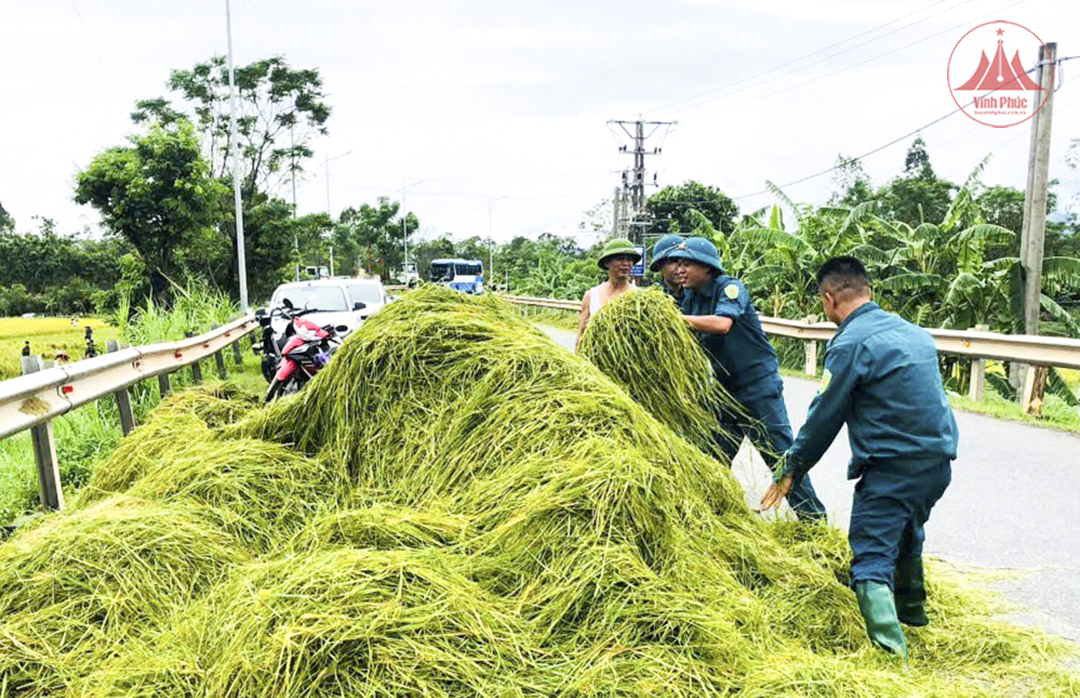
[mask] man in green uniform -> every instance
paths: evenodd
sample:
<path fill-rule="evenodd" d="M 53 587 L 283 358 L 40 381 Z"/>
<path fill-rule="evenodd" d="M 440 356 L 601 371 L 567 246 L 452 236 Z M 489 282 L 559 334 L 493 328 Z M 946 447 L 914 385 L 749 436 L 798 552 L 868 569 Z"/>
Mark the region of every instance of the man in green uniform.
<path fill-rule="evenodd" d="M 681 300 L 683 293 L 681 267 L 677 259 L 668 258 L 667 253 L 686 240 L 682 236 L 674 234 L 662 236 L 654 245 L 650 267 L 651 271 L 660 273 L 664 283 L 663 288 L 678 304 Z"/>
<path fill-rule="evenodd" d="M 677 259 L 682 269 L 683 296 L 681 307 L 684 319 L 691 325 L 711 360 L 717 378 L 745 409 L 741 414 L 724 414 L 724 426 L 729 435 L 717 443 L 733 459 L 745 436 L 749 436 L 768 466 L 772 468 L 780 456 L 792 443 L 792 432 L 784 401 L 777 354 L 767 339 L 749 295 L 742 283 L 726 274 L 721 265 L 716 247 L 710 240 L 695 237 L 678 244 L 666 253 L 666 259 Z M 808 478 L 802 478 L 788 495 L 788 500 L 799 519 L 824 519 L 826 513 Z"/>
<path fill-rule="evenodd" d="M 942 385 L 934 339 L 925 330 L 881 309 L 872 299 L 865 267 L 854 257 L 835 257 L 824 264 L 816 278 L 825 315 L 839 327 L 827 346 L 823 378 L 804 425 L 786 454 L 783 470 L 762 501 L 762 510 L 772 508 L 815 465 L 846 422 L 852 453 L 847 478 L 859 480 L 855 488 L 849 533 L 852 552 L 851 579 L 871 640 L 907 659 L 906 641 L 899 622 L 918 627 L 929 623 L 923 607 L 926 594 L 921 556 L 924 537 L 923 525 L 951 480 L 951 462 L 957 454 L 957 426 Z"/>

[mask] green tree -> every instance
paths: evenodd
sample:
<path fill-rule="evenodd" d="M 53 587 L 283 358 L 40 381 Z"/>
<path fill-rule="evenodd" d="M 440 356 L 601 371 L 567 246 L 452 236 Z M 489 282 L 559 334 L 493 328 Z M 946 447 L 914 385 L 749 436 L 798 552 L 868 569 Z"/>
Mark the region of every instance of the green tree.
<path fill-rule="evenodd" d="M 245 247 L 249 287 L 256 298 L 265 292 L 264 286 L 280 282 L 292 262 L 294 242 L 307 229 L 308 223 L 293 221 L 292 206 L 274 195 L 286 178 L 298 176 L 313 153 L 309 144 L 315 137 L 326 134 L 331 109 L 324 101 L 321 77 L 316 69 L 292 69 L 283 57 L 277 56 L 235 68 L 238 101 L 237 137 L 240 152 L 241 194 L 245 226 Z M 232 151 L 229 113 L 230 97 L 227 61 L 224 56 L 216 56 L 187 70 L 173 70 L 166 85 L 181 98 L 178 105 L 164 97 L 139 101 L 132 117 L 136 123 L 155 121 L 166 125 L 190 118 L 200 135 L 213 176 L 232 188 Z M 201 272 L 235 294 L 238 284 L 238 258 L 233 197 L 231 193 L 223 195 L 219 202 L 221 225 L 198 238 L 190 240 L 182 257 Z M 327 250 L 321 243 L 301 248 L 323 258 Z"/>
<path fill-rule="evenodd" d="M 309 145 L 314 137 L 326 135 L 331 109 L 324 101 L 321 77 L 317 69 L 292 69 L 281 55 L 235 68 L 238 120 L 237 128 L 241 159 L 242 196 L 245 202 L 253 201 L 256 191 L 275 192 L 284 178 L 302 172 L 303 163 L 314 154 Z M 179 94 L 184 103 L 178 107 L 165 97 L 138 101 L 131 118 L 137 123 L 154 121 L 169 125 L 183 119 L 191 120 L 203 137 L 214 178 L 231 177 L 232 155 L 230 136 L 230 94 L 227 60 L 217 54 L 208 61 L 196 64 L 191 70 L 173 70 L 167 83 L 170 90 Z"/>
<path fill-rule="evenodd" d="M 191 124 L 180 120 L 168 128 L 153 123 L 146 134 L 130 137 L 130 146 L 115 147 L 98 154 L 86 169 L 77 174 L 75 196 L 76 203 L 92 205 L 99 212 L 108 230 L 128 241 L 139 254 L 149 273 L 153 296 L 160 301 L 167 301 L 175 267 L 174 258 L 177 247 L 200 231 L 219 222 L 218 202 L 222 195 L 220 183 L 211 177 L 208 164 L 202 156 L 199 141 Z"/>
<path fill-rule="evenodd" d="M 429 241 L 421 241 L 410 247 L 410 260 L 416 263 L 418 272 L 421 278 L 426 280 L 430 278 L 429 271 L 430 264 L 433 259 L 446 258 L 452 258 L 456 256 L 454 241 L 446 234 Z"/>
<path fill-rule="evenodd" d="M 355 253 L 368 273 L 379 273 L 383 279 L 389 280 L 395 272 L 401 268 L 404 255 L 404 235 L 412 236 L 420 225 L 417 218 L 412 212 L 405 214 L 404 227 L 400 213 L 400 202 L 390 200 L 389 197 L 378 197 L 376 205 L 362 204 L 359 208 L 349 207 L 342 212 L 339 227 L 335 229 L 334 239 Z M 345 231 L 338 232 L 343 226 Z"/>
<path fill-rule="evenodd" d="M 853 207 L 863 202 L 873 199 L 874 193 L 871 181 L 864 169 L 860 160 L 839 155 L 833 180 L 835 189 L 829 200 L 831 205 Z"/>
<path fill-rule="evenodd" d="M 885 218 L 902 222 L 916 227 L 923 223 L 943 220 L 951 204 L 953 193 L 958 189 L 957 185 L 937 177 L 931 165 L 924 141 L 918 136 L 910 147 L 905 157 L 904 175 L 896 178 L 880 189 L 875 198 L 881 203 L 881 212 Z"/>
<path fill-rule="evenodd" d="M 3 206 L 4 205 L 0 204 L 0 232 L 13 230 L 15 226 L 13 219 Z"/>
<path fill-rule="evenodd" d="M 692 215 L 693 210 L 700 213 L 715 229 L 726 236 L 734 231 L 739 212 L 736 204 L 719 189 L 691 180 L 677 186 L 667 186 L 648 198 L 645 205 L 652 222 L 649 232 L 654 235 L 667 233 L 675 224 L 681 232 L 689 233 L 697 229 L 699 220 Z"/>

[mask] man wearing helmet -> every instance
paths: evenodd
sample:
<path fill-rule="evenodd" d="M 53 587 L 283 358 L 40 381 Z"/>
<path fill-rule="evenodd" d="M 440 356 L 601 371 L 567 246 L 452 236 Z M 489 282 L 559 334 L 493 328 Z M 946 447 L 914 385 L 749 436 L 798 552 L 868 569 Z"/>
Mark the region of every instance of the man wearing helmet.
<path fill-rule="evenodd" d="M 745 409 L 743 414 L 724 415 L 724 425 L 731 437 L 718 445 L 731 457 L 735 457 L 744 436 L 749 437 L 771 469 L 780 457 L 792 444 L 793 436 L 783 397 L 783 388 L 777 355 L 765 334 L 748 292 L 741 282 L 726 274 L 720 262 L 716 246 L 706 238 L 692 237 L 666 251 L 665 259 L 679 261 L 683 291 L 681 306 L 684 319 L 690 324 L 710 358 L 717 378 Z M 786 497 L 799 518 L 805 520 L 825 519 L 825 509 L 809 480 L 804 476 Z"/>

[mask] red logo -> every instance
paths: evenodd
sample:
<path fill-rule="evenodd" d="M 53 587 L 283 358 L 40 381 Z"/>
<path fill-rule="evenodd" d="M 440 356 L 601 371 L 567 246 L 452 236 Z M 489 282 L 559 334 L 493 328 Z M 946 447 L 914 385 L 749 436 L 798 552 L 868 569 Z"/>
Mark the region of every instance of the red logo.
<path fill-rule="evenodd" d="M 1044 56 L 1049 55 L 1042 40 L 1027 28 L 1012 22 L 1000 20 L 980 25 L 967 32 L 957 43 L 949 59 L 948 80 L 951 94 L 958 107 L 974 120 L 988 126 L 1003 128 L 1025 122 L 1041 109 L 1053 88 L 1053 64 L 1046 66 L 1050 71 L 1049 89 L 1042 88 L 1037 82 L 1036 64 L 1040 46 L 1044 46 Z"/>

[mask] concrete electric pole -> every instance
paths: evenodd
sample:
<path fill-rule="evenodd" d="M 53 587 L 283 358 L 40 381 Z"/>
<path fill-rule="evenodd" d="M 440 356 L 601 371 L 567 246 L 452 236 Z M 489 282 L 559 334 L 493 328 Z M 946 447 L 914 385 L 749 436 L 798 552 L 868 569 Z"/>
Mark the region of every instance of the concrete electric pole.
<path fill-rule="evenodd" d="M 1040 46 L 1036 82 L 1042 89 L 1033 101 L 1038 110 L 1033 117 L 1029 156 L 1029 165 L 1020 248 L 1020 262 L 1024 272 L 1023 305 L 1025 334 L 1037 335 L 1039 331 L 1046 215 L 1048 202 L 1049 163 L 1055 75 L 1056 42 Z M 1029 366 L 1022 373 L 1022 404 L 1026 412 L 1031 410 L 1042 381 L 1045 372 Z"/>
<path fill-rule="evenodd" d="M 634 226 L 633 221 L 644 211 L 645 197 L 645 155 L 660 155 L 661 148 L 655 148 L 647 152 L 645 148 L 645 141 L 650 137 L 662 126 L 673 126 L 678 122 L 648 121 L 640 119 L 635 121 L 609 120 L 608 124 L 618 125 L 629 136 L 635 141 L 632 151 L 625 146 L 620 147 L 620 152 L 632 153 L 634 160 L 633 169 L 629 173 L 624 173 L 624 188 L 626 195 L 623 200 L 624 206 L 629 198 L 629 211 L 623 210 L 622 220 L 630 221 L 630 233 L 632 241 L 638 244 L 643 242 L 644 226 Z M 627 127 L 634 126 L 633 132 Z M 652 128 L 646 133 L 647 126 Z"/>

